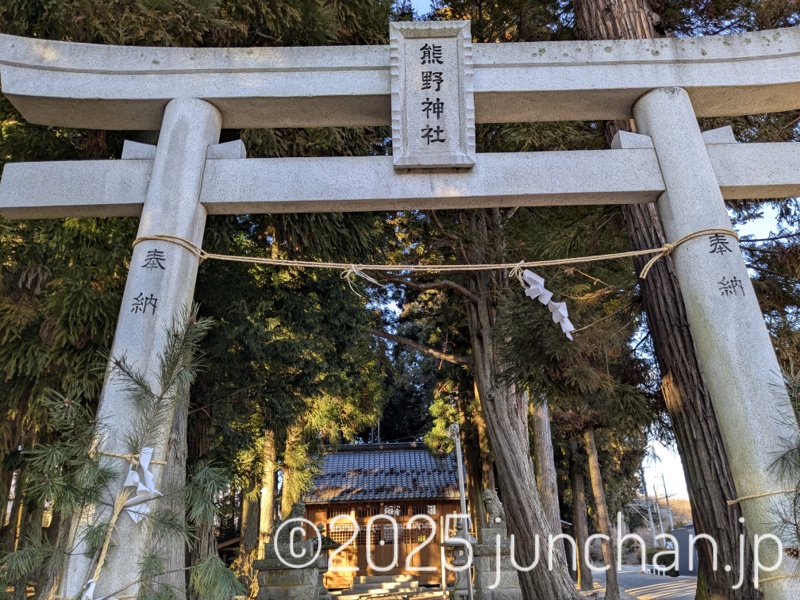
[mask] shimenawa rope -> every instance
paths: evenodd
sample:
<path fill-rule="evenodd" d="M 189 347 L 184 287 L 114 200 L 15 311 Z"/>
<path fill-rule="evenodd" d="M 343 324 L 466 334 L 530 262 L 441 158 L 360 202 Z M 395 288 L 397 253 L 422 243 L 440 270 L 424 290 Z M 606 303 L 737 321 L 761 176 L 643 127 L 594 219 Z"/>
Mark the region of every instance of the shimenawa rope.
<path fill-rule="evenodd" d="M 723 228 L 709 228 L 696 231 L 685 236 L 674 242 L 652 249 L 570 258 L 535 261 L 521 261 L 516 263 L 464 264 L 446 264 L 431 265 L 409 264 L 371 264 L 367 265 L 352 263 L 305 261 L 218 254 L 207 252 L 183 237 L 168 235 L 139 236 L 133 243 L 134 247 L 140 243 L 147 241 L 156 241 L 172 243 L 189 251 L 197 256 L 201 263 L 206 260 L 218 260 L 285 267 L 329 269 L 342 271 L 342 278 L 351 281 L 354 276 L 362 277 L 378 285 L 376 280 L 366 275 L 365 271 L 394 272 L 399 271 L 437 273 L 450 272 L 467 272 L 493 270 L 508 270 L 510 276 L 520 277 L 522 269 L 552 266 L 564 266 L 624 258 L 654 255 L 645 265 L 639 277 L 645 279 L 656 262 L 662 258 L 670 255 L 677 247 L 690 240 L 709 235 L 724 235 L 732 237 L 738 241 L 739 237 L 735 231 Z"/>
<path fill-rule="evenodd" d="M 728 500 L 727 503 L 730 507 L 743 501 L 758 499 L 771 496 L 789 494 L 794 494 L 799 491 L 795 489 L 787 489 L 785 490 L 773 491 L 744 496 L 737 498 L 733 500 Z"/>

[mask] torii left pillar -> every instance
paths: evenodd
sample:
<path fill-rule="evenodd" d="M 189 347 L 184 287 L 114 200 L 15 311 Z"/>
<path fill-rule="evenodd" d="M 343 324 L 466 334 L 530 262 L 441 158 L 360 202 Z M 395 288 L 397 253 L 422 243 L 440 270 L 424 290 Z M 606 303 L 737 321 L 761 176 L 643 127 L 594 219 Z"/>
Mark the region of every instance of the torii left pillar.
<path fill-rule="evenodd" d="M 207 102 L 197 99 L 176 99 L 169 102 L 165 111 L 137 236 L 169 235 L 184 238 L 196 246 L 201 247 L 207 211 L 199 201 L 208 148 L 218 142 L 221 129 L 221 116 L 218 110 Z M 199 260 L 193 252 L 174 244 L 158 241 L 145 241 L 134 248 L 112 350 L 112 358 L 124 358 L 135 369 L 145 374 L 150 386 L 157 387 L 160 355 L 165 346 L 167 334 L 192 302 Z M 124 512 L 118 519 L 111 548 L 98 577 L 94 597 L 119 596 L 136 596 L 139 563 L 148 552 L 150 541 L 144 523 L 137 524 Z M 98 412 L 102 438 L 99 443 L 99 451 L 114 454 L 129 454 L 126 436 L 135 430 L 140 416 L 128 399 L 119 381 L 110 373 L 105 381 Z M 67 598 L 79 597 L 94 568 L 91 557 L 86 557 L 83 534 L 91 524 L 109 522 L 111 507 L 99 504 L 89 507 L 82 515 L 75 537 L 76 548 L 70 555 L 60 592 Z M 164 461 L 172 414 L 158 423 L 151 424 L 155 435 L 153 461 Z M 111 503 L 121 488 L 128 465 L 123 459 L 104 457 L 104 462 L 123 473 L 109 490 Z M 155 465 L 151 469 L 159 482 L 163 467 Z"/>

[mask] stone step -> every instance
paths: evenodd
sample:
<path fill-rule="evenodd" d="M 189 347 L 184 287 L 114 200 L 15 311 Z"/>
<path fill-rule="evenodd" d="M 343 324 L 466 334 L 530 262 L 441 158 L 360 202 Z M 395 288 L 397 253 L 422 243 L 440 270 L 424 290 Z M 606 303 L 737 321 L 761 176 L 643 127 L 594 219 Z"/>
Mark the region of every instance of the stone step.
<path fill-rule="evenodd" d="M 419 591 L 418 585 L 406 585 L 399 583 L 397 584 L 384 584 L 388 587 L 362 586 L 355 586 L 349 590 L 344 590 L 348 595 L 379 596 L 391 593 L 395 594 L 402 593 L 411 593 Z"/>
<path fill-rule="evenodd" d="M 439 590 L 433 591 L 423 591 L 415 590 L 413 591 L 391 591 L 384 594 L 378 594 L 362 595 L 364 594 L 332 595 L 338 600 L 430 600 L 444 600 L 446 597 L 443 592 Z"/>
<path fill-rule="evenodd" d="M 411 588 L 416 589 L 419 585 L 417 581 L 387 581 L 383 582 L 354 583 L 351 589 L 354 592 L 361 592 L 373 590 L 389 590 L 403 588 Z"/>
<path fill-rule="evenodd" d="M 427 598 L 441 598 L 441 592 L 429 590 L 419 587 L 419 583 L 411 574 L 400 574 L 398 575 L 385 575 L 359 576 L 355 577 L 351 588 L 331 593 L 331 596 L 337 600 L 370 600 L 374 598 L 382 600 L 423 600 Z"/>
<path fill-rule="evenodd" d="M 354 583 L 362 584 L 363 583 L 379 583 L 397 581 L 407 582 L 413 580 L 413 576 L 409 574 L 401 574 L 397 575 L 384 575 L 362 576 L 358 576 L 354 578 Z"/>

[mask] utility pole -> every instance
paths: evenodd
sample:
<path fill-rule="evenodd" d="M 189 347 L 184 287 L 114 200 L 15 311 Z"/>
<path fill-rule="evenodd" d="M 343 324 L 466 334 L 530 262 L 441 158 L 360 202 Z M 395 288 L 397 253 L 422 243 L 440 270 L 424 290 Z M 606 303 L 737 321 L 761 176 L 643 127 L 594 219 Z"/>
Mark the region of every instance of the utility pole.
<path fill-rule="evenodd" d="M 653 540 L 653 545 L 658 546 L 659 544 L 656 538 L 656 534 L 652 510 L 648 493 L 647 488 L 645 477 L 644 469 L 642 466 L 640 473 L 642 484 L 642 489 L 645 499 L 645 503 L 647 508 L 649 524 Z"/>
<path fill-rule="evenodd" d="M 665 534 L 658 496 L 657 492 L 657 488 L 654 484 L 654 494 L 655 498 L 654 500 L 658 517 L 659 522 L 659 526 L 662 536 Z"/>
<path fill-rule="evenodd" d="M 669 501 L 669 496 L 667 490 L 665 479 L 664 475 L 662 470 L 662 481 L 664 489 L 664 494 L 667 506 L 669 517 L 670 531 L 674 531 L 674 522 L 673 515 Z"/>
<path fill-rule="evenodd" d="M 450 425 L 448 429 L 448 434 L 453 440 L 455 444 L 457 462 L 460 503 L 461 512 L 463 516 L 463 525 L 462 532 L 465 540 L 469 539 L 469 533 L 470 525 L 467 511 L 463 464 L 460 430 L 459 424 L 457 422 Z M 468 596 L 469 600 L 474 600 L 473 584 L 471 576 L 471 567 L 469 567 L 467 575 L 468 589 Z"/>

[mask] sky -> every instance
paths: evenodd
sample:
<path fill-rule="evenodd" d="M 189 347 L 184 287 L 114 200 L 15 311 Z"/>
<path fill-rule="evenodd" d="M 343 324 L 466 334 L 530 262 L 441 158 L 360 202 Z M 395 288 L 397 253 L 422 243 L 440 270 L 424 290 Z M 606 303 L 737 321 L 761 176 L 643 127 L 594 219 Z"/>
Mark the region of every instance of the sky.
<path fill-rule="evenodd" d="M 663 498 L 665 485 L 669 496 L 688 499 L 688 494 L 681 460 L 675 448 L 669 448 L 657 441 L 651 441 L 649 449 L 649 456 L 644 460 L 645 476 L 648 493 L 651 499 L 654 495 L 654 487 L 657 492 L 659 498 Z"/>
<path fill-rule="evenodd" d="M 420 16 L 424 15 L 430 12 L 431 8 L 431 4 L 430 0 L 412 0 L 411 2 L 416 14 Z"/>

